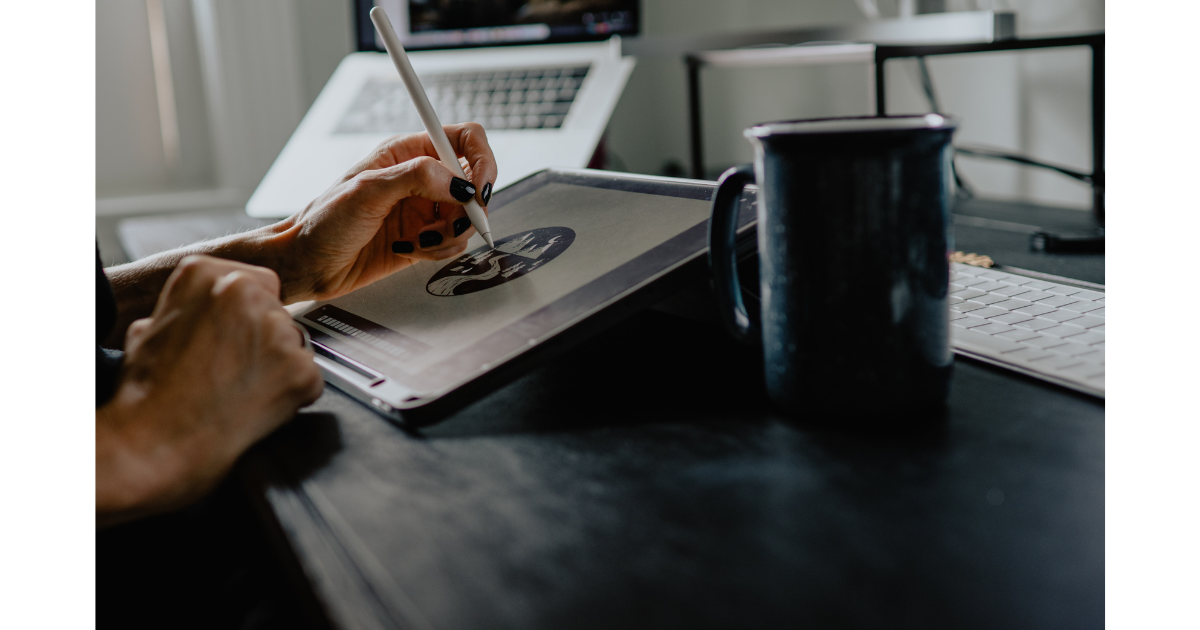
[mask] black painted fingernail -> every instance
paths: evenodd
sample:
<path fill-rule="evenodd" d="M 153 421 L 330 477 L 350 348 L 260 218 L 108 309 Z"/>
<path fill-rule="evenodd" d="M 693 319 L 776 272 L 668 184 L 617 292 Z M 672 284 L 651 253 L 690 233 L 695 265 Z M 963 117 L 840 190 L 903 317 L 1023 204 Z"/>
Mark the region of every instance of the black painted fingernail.
<path fill-rule="evenodd" d="M 482 201 L 484 206 L 487 206 L 490 200 L 492 192 L 492 183 L 489 182 L 484 185 L 481 195 Z"/>
<path fill-rule="evenodd" d="M 475 195 L 476 191 L 475 187 L 467 180 L 453 176 L 450 188 L 450 193 L 454 199 L 460 202 L 466 203 Z"/>
<path fill-rule="evenodd" d="M 392 252 L 398 254 L 408 254 L 414 252 L 414 247 L 412 243 L 408 241 L 394 241 L 392 245 Z"/>
<path fill-rule="evenodd" d="M 419 243 L 422 248 L 429 248 L 441 244 L 443 240 L 443 236 L 440 232 L 432 231 L 421 232 L 419 236 Z"/>
<path fill-rule="evenodd" d="M 464 233 L 467 229 L 471 227 L 471 223 L 469 217 L 461 217 L 453 222 L 454 235 L 457 237 Z"/>

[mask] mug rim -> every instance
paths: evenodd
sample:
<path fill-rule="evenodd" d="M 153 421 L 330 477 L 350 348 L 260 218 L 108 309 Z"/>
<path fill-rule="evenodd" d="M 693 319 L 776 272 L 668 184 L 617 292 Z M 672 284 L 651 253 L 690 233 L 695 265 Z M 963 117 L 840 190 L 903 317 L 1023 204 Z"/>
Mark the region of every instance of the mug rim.
<path fill-rule="evenodd" d="M 806 119 L 760 123 L 747 128 L 743 134 L 748 138 L 762 138 L 777 134 L 807 134 L 892 131 L 927 129 L 954 129 L 959 121 L 954 116 L 934 113 L 889 116 L 867 116 Z"/>

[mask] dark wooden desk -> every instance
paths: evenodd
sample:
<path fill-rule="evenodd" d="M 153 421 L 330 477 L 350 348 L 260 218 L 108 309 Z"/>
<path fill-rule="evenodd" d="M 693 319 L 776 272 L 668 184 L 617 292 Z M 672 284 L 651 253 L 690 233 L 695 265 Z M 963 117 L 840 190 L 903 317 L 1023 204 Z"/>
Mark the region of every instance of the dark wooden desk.
<path fill-rule="evenodd" d="M 292 424 L 260 445 L 244 463 L 241 476 L 258 496 L 272 526 L 333 626 L 351 628 L 610 628 L 616 627 L 1095 628 L 1104 624 L 1104 402 L 981 364 L 958 360 L 948 418 L 916 425 L 897 417 L 872 430 L 823 426 L 820 417 L 785 421 L 764 405 L 758 357 L 709 324 L 648 310 L 419 434 L 400 430 L 333 388 Z M 1045 258 L 1018 264 L 1085 279 L 1103 282 L 1103 258 Z M 1025 253 L 1001 244 L 1003 234 L 970 226 L 959 230 L 959 245 L 1004 260 L 997 252 Z M 1014 218 L 983 209 L 980 216 Z"/>

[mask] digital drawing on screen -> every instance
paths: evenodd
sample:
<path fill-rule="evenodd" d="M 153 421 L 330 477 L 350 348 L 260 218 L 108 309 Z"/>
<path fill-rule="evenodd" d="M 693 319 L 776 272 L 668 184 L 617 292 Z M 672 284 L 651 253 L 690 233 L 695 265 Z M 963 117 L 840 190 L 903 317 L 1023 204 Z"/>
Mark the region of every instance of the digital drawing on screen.
<path fill-rule="evenodd" d="M 519 278 L 544 266 L 565 251 L 575 240 L 575 231 L 565 227 L 545 227 L 521 232 L 498 240 L 494 249 L 484 246 L 467 253 L 444 266 L 431 277 L 427 284 L 427 291 L 434 296 L 460 296 L 491 288 Z"/>

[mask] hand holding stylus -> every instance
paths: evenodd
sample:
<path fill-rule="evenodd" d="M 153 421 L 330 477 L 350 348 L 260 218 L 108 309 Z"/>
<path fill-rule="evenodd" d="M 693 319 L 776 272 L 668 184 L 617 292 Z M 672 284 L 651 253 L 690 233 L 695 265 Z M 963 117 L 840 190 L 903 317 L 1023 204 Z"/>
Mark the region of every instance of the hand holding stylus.
<path fill-rule="evenodd" d="M 430 138 L 443 165 L 457 176 L 465 181 L 466 176 L 434 110 L 384 10 L 377 6 L 370 11 L 370 16 L 414 104 Z M 479 232 L 490 247 L 495 247 L 485 212 L 474 199 L 472 190 L 472 197 L 465 205 L 467 215 L 478 233 Z"/>

